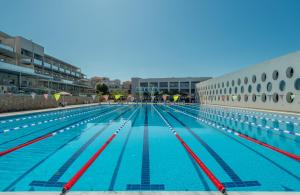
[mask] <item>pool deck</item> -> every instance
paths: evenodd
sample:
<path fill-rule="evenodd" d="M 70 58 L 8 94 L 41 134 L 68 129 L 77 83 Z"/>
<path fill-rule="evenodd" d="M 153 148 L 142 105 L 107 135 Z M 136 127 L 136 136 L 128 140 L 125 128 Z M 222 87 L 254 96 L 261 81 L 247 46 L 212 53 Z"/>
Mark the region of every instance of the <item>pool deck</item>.
<path fill-rule="evenodd" d="M 104 192 L 100 191 L 102 192 L 68 192 L 67 195 L 221 195 L 221 193 L 216 191 L 206 192 L 208 191 L 197 191 L 193 192 L 177 191 L 173 191 L 165 192 L 167 191 L 159 192 L 109 192 Z M 287 195 L 285 194 L 292 195 L 300 195 L 300 192 L 240 192 L 234 191 L 232 192 L 228 192 L 228 195 Z M 0 192 L 0 195 L 51 195 L 58 195 L 61 193 L 59 192 Z"/>

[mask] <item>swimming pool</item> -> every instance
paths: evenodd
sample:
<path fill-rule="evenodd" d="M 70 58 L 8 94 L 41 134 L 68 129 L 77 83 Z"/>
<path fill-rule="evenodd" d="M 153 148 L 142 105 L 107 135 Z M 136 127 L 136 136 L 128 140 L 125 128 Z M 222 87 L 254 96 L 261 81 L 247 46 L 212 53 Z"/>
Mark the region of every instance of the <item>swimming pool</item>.
<path fill-rule="evenodd" d="M 217 191 L 216 184 L 208 176 L 205 167 L 229 191 L 300 191 L 300 166 L 298 158 L 300 153 L 298 118 L 294 116 L 271 115 L 261 112 L 246 112 L 245 110 L 216 108 L 196 105 L 133 104 L 123 105 L 101 105 L 9 117 L 0 118 L 0 191 L 61 191 L 68 183 L 71 191 Z"/>

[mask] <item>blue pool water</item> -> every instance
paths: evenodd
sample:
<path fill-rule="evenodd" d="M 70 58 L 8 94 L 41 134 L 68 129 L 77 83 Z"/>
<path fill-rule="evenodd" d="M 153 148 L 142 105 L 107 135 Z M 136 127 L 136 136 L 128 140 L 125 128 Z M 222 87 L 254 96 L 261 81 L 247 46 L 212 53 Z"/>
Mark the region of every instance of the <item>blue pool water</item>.
<path fill-rule="evenodd" d="M 300 165 L 298 161 L 275 151 L 235 135 L 231 130 L 239 132 L 293 154 L 300 155 L 299 127 L 300 118 L 291 115 L 273 114 L 235 109 L 226 109 L 193 105 L 187 105 L 139 104 L 137 105 L 102 105 L 32 114 L 0 118 L 0 151 L 6 151 L 17 146 L 47 135 L 51 136 L 8 153 L 0 157 L 0 191 L 60 191 L 64 185 L 119 128 L 121 130 L 73 187 L 71 191 L 139 191 L 143 190 L 152 191 L 216 191 L 215 187 L 195 161 L 178 140 L 171 129 L 175 130 L 192 150 L 224 185 L 229 191 L 300 191 Z"/>

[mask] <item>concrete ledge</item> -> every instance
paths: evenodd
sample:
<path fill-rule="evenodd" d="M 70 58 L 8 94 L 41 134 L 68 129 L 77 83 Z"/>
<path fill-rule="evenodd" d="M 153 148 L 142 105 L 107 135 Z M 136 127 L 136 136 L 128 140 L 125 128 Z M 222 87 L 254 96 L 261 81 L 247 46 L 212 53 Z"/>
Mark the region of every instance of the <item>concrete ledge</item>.
<path fill-rule="evenodd" d="M 68 192 L 67 195 L 221 195 L 221 193 L 216 191 L 195 191 L 191 192 L 181 191 L 171 191 L 151 192 L 134 192 L 130 191 L 122 192 L 121 191 L 117 192 L 104 191 L 96 192 L 98 191 L 94 191 L 92 192 Z M 300 192 L 253 192 L 242 192 L 234 191 L 230 192 L 229 190 L 228 195 L 288 195 L 300 195 Z M 59 192 L 0 192 L 0 195 L 58 195 L 61 193 Z"/>

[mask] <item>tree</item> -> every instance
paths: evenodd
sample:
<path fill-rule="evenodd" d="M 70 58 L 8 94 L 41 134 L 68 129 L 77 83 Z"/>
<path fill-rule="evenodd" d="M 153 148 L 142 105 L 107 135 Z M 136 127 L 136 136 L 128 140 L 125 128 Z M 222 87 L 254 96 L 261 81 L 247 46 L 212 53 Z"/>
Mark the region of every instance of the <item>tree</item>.
<path fill-rule="evenodd" d="M 96 89 L 97 93 L 101 93 L 103 95 L 108 95 L 109 94 L 109 90 L 107 85 L 103 84 L 97 84 Z"/>

